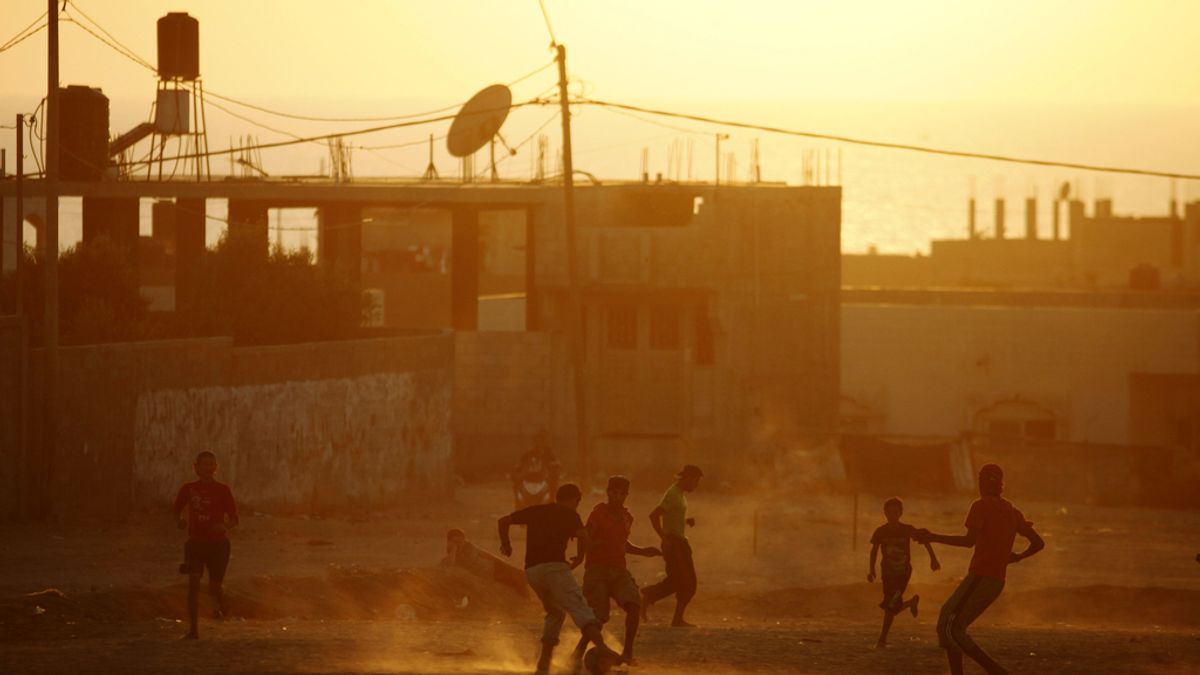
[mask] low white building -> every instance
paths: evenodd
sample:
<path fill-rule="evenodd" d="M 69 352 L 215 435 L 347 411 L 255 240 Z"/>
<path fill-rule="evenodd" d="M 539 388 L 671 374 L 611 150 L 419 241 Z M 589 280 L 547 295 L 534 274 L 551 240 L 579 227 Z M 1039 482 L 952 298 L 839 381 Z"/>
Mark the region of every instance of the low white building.
<path fill-rule="evenodd" d="M 1191 296 L 1164 299 L 1164 295 L 928 292 L 901 296 L 884 291 L 847 294 L 841 312 L 841 422 L 844 430 L 897 435 L 950 436 L 970 432 L 1009 439 L 1025 438 L 1083 443 L 1178 446 L 1200 451 L 1200 304 Z"/>

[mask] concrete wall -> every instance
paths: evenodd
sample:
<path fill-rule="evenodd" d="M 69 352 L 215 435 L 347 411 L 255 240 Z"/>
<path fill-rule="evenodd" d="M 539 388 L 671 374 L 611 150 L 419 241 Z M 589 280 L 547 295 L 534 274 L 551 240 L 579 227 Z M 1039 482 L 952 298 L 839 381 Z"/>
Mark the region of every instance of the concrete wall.
<path fill-rule="evenodd" d="M 1053 413 L 1057 423 L 1057 440 L 1129 444 L 1130 378 L 1133 373 L 1200 373 L 1200 311 L 1139 309 L 845 304 L 842 308 L 842 394 L 872 407 L 872 412 L 883 417 L 886 434 L 953 435 L 973 427 L 977 413 L 997 402 L 1019 398 Z"/>
<path fill-rule="evenodd" d="M 132 509 L 166 506 L 180 484 L 193 478 L 190 462 L 201 449 L 217 452 L 223 475 L 245 507 L 280 512 L 309 512 L 351 507 L 381 507 L 407 498 L 450 493 L 450 411 L 453 388 L 453 339 L 449 334 L 412 337 L 235 349 L 227 338 L 74 347 L 60 350 L 57 450 L 37 471 L 52 476 L 51 493 L 54 516 L 67 519 L 120 516 Z"/>
<path fill-rule="evenodd" d="M 455 471 L 471 478 L 494 478 L 504 475 L 531 443 L 538 431 L 546 430 L 564 461 L 574 463 L 573 399 L 568 388 L 570 380 L 564 342 L 561 337 L 547 333 L 521 332 L 459 332 L 455 333 L 455 368 L 453 422 L 455 441 Z"/>

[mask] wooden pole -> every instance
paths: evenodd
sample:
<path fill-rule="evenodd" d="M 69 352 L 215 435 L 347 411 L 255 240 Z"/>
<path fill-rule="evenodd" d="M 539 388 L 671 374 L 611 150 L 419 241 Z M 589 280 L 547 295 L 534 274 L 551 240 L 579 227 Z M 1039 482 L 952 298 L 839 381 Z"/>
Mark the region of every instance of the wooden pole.
<path fill-rule="evenodd" d="M 562 125 L 563 147 L 562 155 L 563 171 L 565 232 L 569 295 L 568 329 L 573 375 L 577 449 L 579 462 L 580 486 L 586 493 L 590 483 L 592 467 L 584 366 L 584 348 L 582 330 L 582 305 L 579 285 L 578 260 L 573 183 L 573 164 L 565 45 L 556 45 L 559 82 L 560 114 Z"/>
<path fill-rule="evenodd" d="M 24 146 L 23 141 L 24 115 L 19 112 L 16 116 L 16 151 L 15 166 L 16 186 L 15 209 L 16 233 L 15 290 L 15 303 L 14 312 L 19 318 L 24 312 L 23 292 L 24 243 L 23 245 L 24 219 L 23 192 L 24 188 L 23 159 Z"/>
<path fill-rule="evenodd" d="M 55 466 L 57 420 L 56 413 L 56 385 L 58 370 L 59 317 L 58 290 L 58 254 L 59 238 L 58 197 L 60 124 L 59 91 L 59 0 L 48 0 L 48 58 L 46 119 L 47 123 L 45 175 L 45 231 L 43 252 L 45 311 L 43 329 L 44 361 L 43 415 L 41 452 L 44 470 L 41 483 L 42 491 L 39 511 L 47 515 L 51 511 Z"/>

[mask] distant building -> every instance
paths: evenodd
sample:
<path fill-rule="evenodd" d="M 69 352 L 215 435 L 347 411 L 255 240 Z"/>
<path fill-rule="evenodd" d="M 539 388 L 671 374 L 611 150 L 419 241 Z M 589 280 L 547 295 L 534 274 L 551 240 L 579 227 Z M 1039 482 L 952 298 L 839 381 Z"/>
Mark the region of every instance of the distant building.
<path fill-rule="evenodd" d="M 1040 441 L 1174 447 L 1200 456 L 1200 294 L 1148 294 L 1132 292 L 1012 292 L 847 290 L 842 308 L 842 381 L 841 424 L 845 431 L 922 436 L 954 436 L 964 432 L 1005 442 Z"/>
<path fill-rule="evenodd" d="M 1080 288 L 1155 290 L 1159 289 L 1200 288 L 1200 201 L 1187 204 L 1182 215 L 1174 207 L 1168 216 L 1140 217 L 1114 215 L 1111 200 L 1097 200 L 1089 217 L 1081 200 L 1066 201 L 1069 237 L 1058 237 L 1057 217 L 1052 238 L 1037 238 L 1036 203 L 1028 209 L 1025 238 L 981 237 L 974 233 L 966 239 L 933 240 L 929 256 L 867 255 L 844 255 L 844 282 L 846 286 L 909 287 Z M 995 231 L 1003 232 L 1002 216 Z M 1063 207 L 1055 201 L 1056 213 Z"/>

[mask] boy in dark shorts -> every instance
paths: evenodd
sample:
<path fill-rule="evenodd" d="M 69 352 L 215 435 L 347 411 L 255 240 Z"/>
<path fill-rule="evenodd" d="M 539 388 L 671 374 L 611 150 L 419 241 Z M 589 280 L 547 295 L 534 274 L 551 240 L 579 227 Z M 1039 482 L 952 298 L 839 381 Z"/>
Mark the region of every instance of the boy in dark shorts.
<path fill-rule="evenodd" d="M 910 540 L 917 528 L 899 521 L 903 511 L 903 503 L 897 496 L 884 502 L 884 512 L 888 522 L 876 529 L 871 538 L 870 568 L 867 580 L 871 583 L 876 579 L 876 556 L 882 548 L 883 556 L 881 565 L 883 592 L 883 600 L 879 606 L 884 612 L 882 630 L 875 649 L 885 648 L 887 637 L 895 616 L 906 609 L 910 610 L 913 617 L 918 615 L 919 595 L 914 595 L 907 601 L 903 601 L 903 595 L 911 576 Z M 924 543 L 929 554 L 931 570 L 936 571 L 941 567 L 931 546 Z"/>
<path fill-rule="evenodd" d="M 596 505 L 589 516 L 586 527 L 589 535 L 582 592 L 600 623 L 608 623 L 613 599 L 625 612 L 625 631 L 621 662 L 634 666 L 633 647 L 640 623 L 641 597 L 639 589 L 627 566 L 626 553 L 649 557 L 662 555 L 658 548 L 637 546 L 628 541 L 634 519 L 624 505 L 629 493 L 630 480 L 623 476 L 611 476 L 607 486 L 607 501 Z M 586 644 L 586 638 L 581 640 L 575 651 L 581 656 Z"/>
<path fill-rule="evenodd" d="M 942 607 L 937 628 L 940 646 L 945 649 L 952 675 L 963 675 L 963 654 L 975 660 L 990 675 L 1000 675 L 1008 672 L 970 638 L 966 629 L 1000 596 L 1005 584 L 1007 566 L 1032 556 L 1044 549 L 1044 542 L 1032 525 L 1013 504 L 1001 496 L 1004 486 L 1004 473 L 999 465 L 987 464 L 980 469 L 978 480 L 980 498 L 973 502 L 965 520 L 966 535 L 935 534 L 923 529 L 913 533 L 917 542 L 931 542 L 974 549 L 967 575 Z M 1018 534 L 1029 541 L 1029 546 L 1020 553 L 1013 552 L 1013 545 Z"/>
<path fill-rule="evenodd" d="M 226 532 L 239 523 L 236 505 L 230 487 L 213 479 L 219 465 L 213 452 L 204 451 L 197 455 L 193 468 L 199 480 L 182 485 L 174 502 L 173 513 L 180 529 L 188 528 L 188 539 L 184 548 L 184 562 L 179 571 L 189 575 L 188 604 L 190 630 L 184 637 L 188 639 L 198 639 L 198 601 L 200 580 L 207 568 L 209 575 L 209 589 L 216 605 L 215 618 L 223 619 L 226 611 L 223 595 L 222 584 L 230 556 L 230 544 Z M 187 517 L 182 516 L 186 506 Z"/>
<path fill-rule="evenodd" d="M 595 643 L 603 658 L 612 664 L 619 656 L 607 648 L 602 637 L 602 625 L 586 601 L 571 571 L 583 561 L 588 544 L 588 534 L 577 512 L 582 493 L 576 485 L 567 482 L 557 490 L 555 503 L 534 505 L 500 518 L 498 522 L 501 553 L 507 557 L 513 553 L 508 530 L 515 524 L 527 526 L 525 573 L 530 586 L 542 602 L 546 613 L 541 641 L 542 647 L 536 671 L 539 675 L 548 675 L 553 649 L 558 644 L 561 628 L 568 613 L 584 635 L 585 642 Z M 566 557 L 566 546 L 571 538 L 577 539 L 577 553 L 568 564 Z"/>

